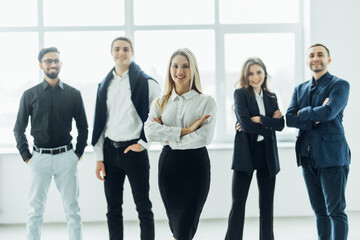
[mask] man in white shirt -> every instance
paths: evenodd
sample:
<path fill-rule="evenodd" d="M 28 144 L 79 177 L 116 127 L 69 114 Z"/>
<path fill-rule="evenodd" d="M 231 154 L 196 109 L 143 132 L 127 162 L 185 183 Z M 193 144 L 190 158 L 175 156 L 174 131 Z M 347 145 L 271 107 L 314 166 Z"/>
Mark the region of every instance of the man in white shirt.
<path fill-rule="evenodd" d="M 123 218 L 122 214 L 123 192 L 123 186 L 126 175 L 130 183 L 140 222 L 141 234 L 141 240 L 154 240 L 154 224 L 151 201 L 149 199 L 149 161 L 147 152 L 148 144 L 144 133 L 143 126 L 148 116 L 149 106 L 154 99 L 160 95 L 160 87 L 156 81 L 144 73 L 136 63 L 131 60 L 134 53 L 133 45 L 130 39 L 125 37 L 118 37 L 111 43 L 111 53 L 116 65 L 99 85 L 96 102 L 94 126 L 92 140 L 97 161 L 96 170 L 97 179 L 103 180 L 108 208 L 107 216 L 110 240 L 123 240 Z"/>

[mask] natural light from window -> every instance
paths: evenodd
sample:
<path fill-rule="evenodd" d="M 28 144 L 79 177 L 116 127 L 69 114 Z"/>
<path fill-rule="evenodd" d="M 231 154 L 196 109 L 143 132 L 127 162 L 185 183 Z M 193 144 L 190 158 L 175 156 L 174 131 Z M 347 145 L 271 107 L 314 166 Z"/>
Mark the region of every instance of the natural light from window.
<path fill-rule="evenodd" d="M 115 37 L 126 35 L 133 39 L 135 48 L 135 60 L 144 71 L 156 79 L 163 89 L 167 65 L 172 51 L 182 47 L 188 47 L 193 51 L 198 61 L 202 84 L 203 92 L 211 95 L 215 98 L 218 110 L 217 127 L 214 143 L 232 143 L 235 132 L 235 117 L 232 109 L 233 101 L 234 84 L 238 79 L 243 61 L 250 56 L 257 56 L 263 59 L 271 76 L 270 87 L 278 96 L 280 108 L 284 114 L 289 103 L 294 86 L 303 80 L 303 60 L 302 53 L 303 43 L 303 0 L 185 0 L 181 1 L 163 0 L 64 0 L 60 1 L 48 0 L 14 0 L 0 2 L 0 62 L 1 66 L 0 77 L 0 107 L 1 111 L 0 126 L 0 149 L 6 147 L 15 148 L 15 141 L 12 130 L 14 126 L 19 103 L 23 91 L 42 81 L 43 77 L 37 61 L 38 51 L 44 47 L 56 46 L 60 51 L 63 64 L 60 76 L 62 80 L 80 90 L 84 101 L 89 125 L 89 140 L 91 137 L 97 86 L 113 66 L 113 61 L 110 52 L 110 44 Z M 294 140 L 295 135 L 293 130 L 286 128 L 278 135 L 280 140 Z M 29 144 L 33 139 L 28 136 Z"/>

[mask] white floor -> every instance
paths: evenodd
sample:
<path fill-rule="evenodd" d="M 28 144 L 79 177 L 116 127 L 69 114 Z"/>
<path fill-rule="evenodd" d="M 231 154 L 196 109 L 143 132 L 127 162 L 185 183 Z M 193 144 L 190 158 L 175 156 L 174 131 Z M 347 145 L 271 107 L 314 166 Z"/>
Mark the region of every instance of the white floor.
<path fill-rule="evenodd" d="M 317 240 L 315 222 L 315 217 L 301 217 L 293 218 L 277 217 L 274 222 L 274 232 L 276 240 Z M 199 225 L 197 233 L 194 240 L 220 240 L 224 239 L 227 223 L 226 219 L 215 219 L 213 220 L 202 220 Z M 83 225 L 83 240 L 104 240 L 108 239 L 107 226 L 105 222 L 85 222 Z M 67 240 L 67 234 L 66 225 L 62 223 L 48 223 L 43 225 L 42 236 L 42 240 Z M 0 225 L 0 240 L 18 240 L 25 239 L 25 225 L 21 224 L 13 225 L 5 225 Z M 352 212 L 348 213 L 349 221 L 349 233 L 348 240 L 360 240 L 360 212 Z M 258 218 L 247 218 L 245 225 L 244 240 L 254 240 L 258 239 Z M 125 240 L 139 240 L 139 229 L 137 221 L 127 221 L 124 226 L 125 230 L 124 237 Z M 156 221 L 156 240 L 173 240 L 166 221 Z"/>

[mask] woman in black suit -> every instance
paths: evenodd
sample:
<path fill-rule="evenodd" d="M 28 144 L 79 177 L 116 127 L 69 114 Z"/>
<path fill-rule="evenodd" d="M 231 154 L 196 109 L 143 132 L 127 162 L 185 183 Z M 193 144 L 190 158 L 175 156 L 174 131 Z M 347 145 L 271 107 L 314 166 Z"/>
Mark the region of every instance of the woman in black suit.
<path fill-rule="evenodd" d="M 225 240 L 242 240 L 246 201 L 254 169 L 256 171 L 259 193 L 260 223 L 260 240 L 273 240 L 273 202 L 276 174 L 280 171 L 276 138 L 275 131 L 281 131 L 284 127 L 284 118 L 279 109 L 276 95 L 270 92 L 267 86 L 267 81 L 269 77 L 264 64 L 260 58 L 249 58 L 244 63 L 241 72 L 240 80 L 234 86 L 241 86 L 234 91 L 234 108 L 238 124 L 235 139 L 232 169 L 233 169 L 232 196 L 233 197 L 232 208 L 229 217 L 227 234 Z"/>

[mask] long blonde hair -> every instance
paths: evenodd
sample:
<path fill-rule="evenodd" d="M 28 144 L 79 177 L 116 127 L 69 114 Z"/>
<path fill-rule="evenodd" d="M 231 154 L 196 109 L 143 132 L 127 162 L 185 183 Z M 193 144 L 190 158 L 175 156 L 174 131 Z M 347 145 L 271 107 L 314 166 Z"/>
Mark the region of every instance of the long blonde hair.
<path fill-rule="evenodd" d="M 164 108 L 164 107 L 170 98 L 175 87 L 174 81 L 171 76 L 171 72 L 170 72 L 172 61 L 174 57 L 179 55 L 183 56 L 188 60 L 190 67 L 191 77 L 190 84 L 190 88 L 189 90 L 193 89 L 199 93 L 202 93 L 201 87 L 200 76 L 199 74 L 197 62 L 195 56 L 190 49 L 186 48 L 181 48 L 177 50 L 172 54 L 168 64 L 166 79 L 165 84 L 164 92 L 163 96 L 159 98 L 156 102 L 156 104 L 158 108 L 159 113 L 161 114 Z"/>

